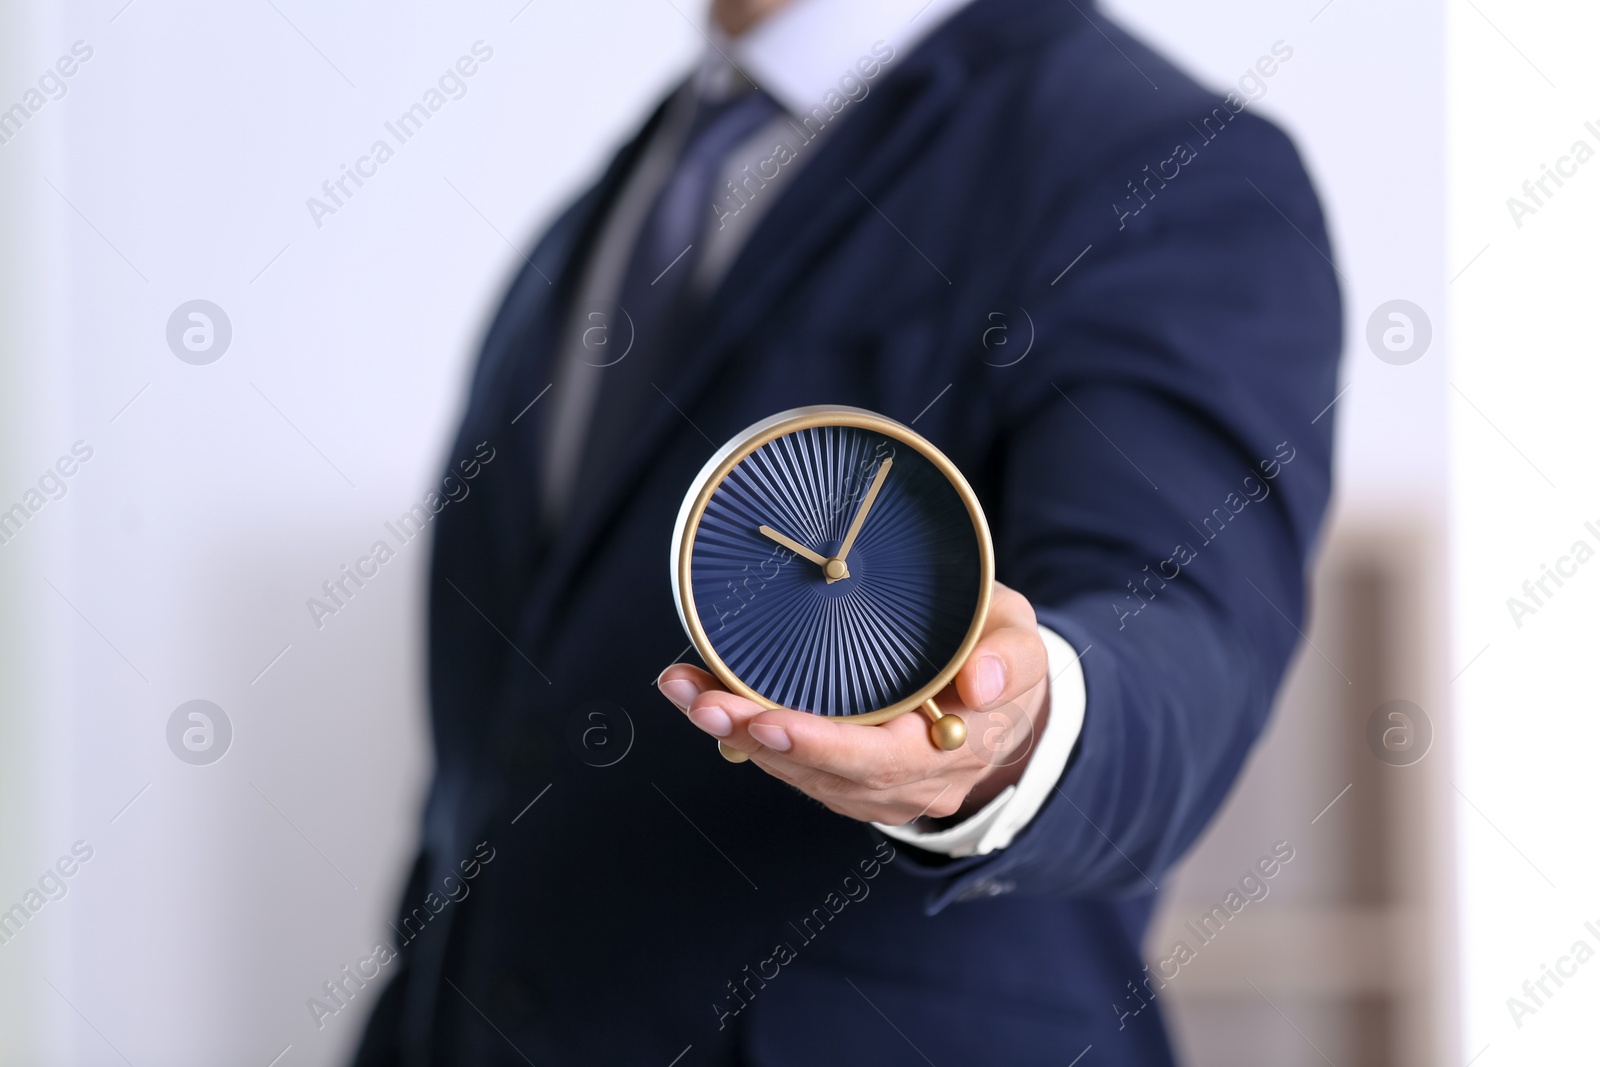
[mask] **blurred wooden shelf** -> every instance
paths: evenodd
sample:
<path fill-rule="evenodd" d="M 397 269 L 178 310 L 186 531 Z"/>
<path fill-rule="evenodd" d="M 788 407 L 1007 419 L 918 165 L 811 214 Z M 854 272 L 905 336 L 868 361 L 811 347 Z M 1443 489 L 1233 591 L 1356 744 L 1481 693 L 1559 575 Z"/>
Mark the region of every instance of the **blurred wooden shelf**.
<path fill-rule="evenodd" d="M 1380 518 L 1344 516 L 1332 522 L 1314 576 L 1306 639 L 1285 682 L 1271 722 L 1218 816 L 1183 862 L 1163 879 L 1165 892 L 1143 949 L 1153 975 L 1181 939 L 1196 953 L 1155 996 L 1170 1021 L 1180 1061 L 1186 1067 L 1284 1067 L 1337 1063 L 1342 1067 L 1444 1067 L 1459 1064 L 1454 946 L 1453 833 L 1447 769 L 1453 740 L 1444 658 L 1446 640 L 1442 534 L 1428 516 L 1390 513 Z M 1432 727 L 1432 747 L 1406 766 L 1370 747 L 1369 724 L 1381 705 L 1394 700 L 1414 702 Z M 1187 923 L 1196 924 L 1280 841 L 1295 848 L 1260 900 L 1247 905 L 1204 945 Z"/>
<path fill-rule="evenodd" d="M 1256 988 L 1298 996 L 1360 997 L 1403 994 L 1423 979 L 1423 945 L 1415 932 L 1424 917 L 1403 908 L 1288 908 L 1245 912 L 1206 945 L 1198 946 L 1195 934 L 1184 925 L 1186 916 L 1200 916 L 1211 906 L 1208 902 L 1177 903 L 1148 943 L 1156 950 L 1182 940 L 1198 951 L 1158 995 L 1170 998 L 1257 997 Z"/>

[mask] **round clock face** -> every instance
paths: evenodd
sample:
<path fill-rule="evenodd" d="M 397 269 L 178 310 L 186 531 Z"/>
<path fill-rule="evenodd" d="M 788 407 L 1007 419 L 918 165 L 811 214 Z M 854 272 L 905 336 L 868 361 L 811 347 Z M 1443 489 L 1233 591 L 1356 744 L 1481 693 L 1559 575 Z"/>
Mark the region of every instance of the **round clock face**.
<path fill-rule="evenodd" d="M 707 464 L 686 499 L 673 542 L 674 591 L 685 627 L 716 676 L 733 691 L 768 705 L 876 723 L 918 705 L 948 684 L 976 642 L 986 614 L 993 568 L 989 535 L 981 509 L 963 477 L 937 449 L 902 425 L 858 408 L 802 408 L 766 419 L 730 442 Z"/>

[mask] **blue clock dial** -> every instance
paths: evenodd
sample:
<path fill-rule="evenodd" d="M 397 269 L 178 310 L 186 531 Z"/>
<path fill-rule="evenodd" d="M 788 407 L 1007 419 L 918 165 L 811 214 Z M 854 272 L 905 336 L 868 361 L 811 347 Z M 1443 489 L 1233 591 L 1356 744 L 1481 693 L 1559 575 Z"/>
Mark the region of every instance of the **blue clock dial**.
<path fill-rule="evenodd" d="M 759 695 L 777 705 L 829 716 L 854 716 L 882 710 L 907 699 L 934 681 L 960 651 L 978 609 L 986 548 L 963 497 L 944 472 L 915 446 L 871 429 L 847 425 L 820 425 L 795 430 L 768 440 L 738 461 L 712 490 L 693 536 L 689 593 L 708 644 L 729 670 Z"/>

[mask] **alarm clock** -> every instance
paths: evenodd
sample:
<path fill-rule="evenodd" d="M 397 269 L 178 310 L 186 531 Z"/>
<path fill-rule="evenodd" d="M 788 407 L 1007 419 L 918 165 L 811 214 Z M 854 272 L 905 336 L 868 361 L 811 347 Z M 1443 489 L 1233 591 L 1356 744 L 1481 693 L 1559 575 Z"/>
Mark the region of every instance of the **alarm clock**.
<path fill-rule="evenodd" d="M 727 690 L 769 708 L 787 708 L 867 725 L 882 723 L 915 708 L 928 715 L 933 743 L 947 752 L 962 746 L 967 730 L 960 716 L 943 714 L 933 699 L 952 681 L 981 637 L 990 603 L 994 570 L 992 540 L 980 503 L 962 474 L 942 452 L 907 426 L 871 411 L 845 406 L 813 406 L 784 411 L 753 424 L 717 450 L 690 485 L 676 521 L 671 547 L 671 587 L 682 626 L 709 669 Z M 747 757 L 723 744 L 722 754 L 735 762 Z"/>

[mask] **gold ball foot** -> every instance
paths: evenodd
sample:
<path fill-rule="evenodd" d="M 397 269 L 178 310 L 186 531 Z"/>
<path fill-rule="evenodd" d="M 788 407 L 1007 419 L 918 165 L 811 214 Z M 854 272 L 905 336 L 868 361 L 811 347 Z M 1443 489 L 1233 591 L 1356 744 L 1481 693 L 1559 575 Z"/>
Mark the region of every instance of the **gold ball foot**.
<path fill-rule="evenodd" d="M 749 760 L 749 754 L 729 746 L 726 742 L 718 741 L 718 750 L 724 759 L 731 763 L 741 763 Z"/>
<path fill-rule="evenodd" d="M 935 744 L 943 751 L 954 751 L 962 747 L 967 737 L 967 728 L 963 719 L 958 715 L 945 714 L 929 726 Z"/>

